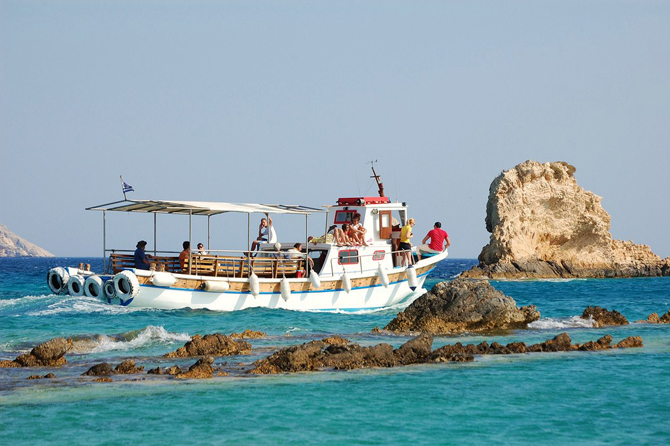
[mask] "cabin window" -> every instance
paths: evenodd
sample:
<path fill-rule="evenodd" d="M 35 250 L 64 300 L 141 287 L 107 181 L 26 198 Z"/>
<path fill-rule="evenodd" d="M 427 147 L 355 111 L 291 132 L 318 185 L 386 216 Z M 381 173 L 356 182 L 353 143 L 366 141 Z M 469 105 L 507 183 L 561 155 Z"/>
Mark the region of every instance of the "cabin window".
<path fill-rule="evenodd" d="M 341 211 L 336 211 L 334 223 L 337 224 L 351 223 L 353 221 L 353 217 L 356 212 L 357 211 L 351 210 L 339 210 Z"/>
<path fill-rule="evenodd" d="M 358 264 L 359 260 L 358 255 L 358 250 L 340 250 L 338 253 L 338 263 L 341 265 L 345 265 Z"/>
<path fill-rule="evenodd" d="M 372 260 L 375 261 L 380 261 L 384 259 L 385 257 L 385 251 L 380 250 L 373 252 Z"/>

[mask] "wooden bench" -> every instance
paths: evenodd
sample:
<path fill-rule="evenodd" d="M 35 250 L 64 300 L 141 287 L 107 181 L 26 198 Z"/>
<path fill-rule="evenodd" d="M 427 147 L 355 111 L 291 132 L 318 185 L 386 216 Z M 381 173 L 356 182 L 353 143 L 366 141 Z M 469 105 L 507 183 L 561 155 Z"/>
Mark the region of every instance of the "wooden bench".
<path fill-rule="evenodd" d="M 190 274 L 206 276 L 241 278 L 249 277 L 250 270 L 258 276 L 268 278 L 295 277 L 298 271 L 303 269 L 304 259 L 280 259 L 260 257 L 251 259 L 235 257 L 205 255 L 192 255 L 187 261 L 185 273 L 188 273 L 189 261 L 191 266 Z M 148 260 L 155 265 L 155 270 L 178 273 L 182 272 L 178 257 L 155 256 Z M 110 257 L 111 267 L 115 274 L 125 269 L 135 269 L 134 255 L 112 253 Z"/>
<path fill-rule="evenodd" d="M 148 259 L 150 263 L 155 265 L 156 271 L 180 272 L 179 257 L 153 256 Z M 126 254 L 112 253 L 110 256 L 110 262 L 113 273 L 117 273 L 126 269 L 135 269 L 134 255 Z"/>

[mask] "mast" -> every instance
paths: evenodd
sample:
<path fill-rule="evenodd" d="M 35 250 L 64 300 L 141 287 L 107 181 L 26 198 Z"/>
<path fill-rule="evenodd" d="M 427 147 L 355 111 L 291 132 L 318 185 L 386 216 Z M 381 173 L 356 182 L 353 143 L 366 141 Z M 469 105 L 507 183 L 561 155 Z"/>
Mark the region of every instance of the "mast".
<path fill-rule="evenodd" d="M 374 167 L 374 162 L 376 162 L 376 160 L 370 162 L 373 174 L 374 175 L 369 178 L 373 178 L 376 180 L 378 187 L 378 192 L 380 197 L 384 197 L 384 188 L 383 184 L 380 180 L 380 176 L 376 174 Z"/>

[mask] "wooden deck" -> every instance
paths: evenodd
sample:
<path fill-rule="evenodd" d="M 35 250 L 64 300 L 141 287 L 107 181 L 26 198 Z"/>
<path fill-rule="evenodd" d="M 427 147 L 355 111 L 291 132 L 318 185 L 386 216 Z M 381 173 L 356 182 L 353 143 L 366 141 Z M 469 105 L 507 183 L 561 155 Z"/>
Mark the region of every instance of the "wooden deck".
<path fill-rule="evenodd" d="M 304 269 L 304 259 L 277 259 L 265 257 L 251 258 L 192 254 L 189 260 L 191 265 L 190 274 L 193 275 L 234 278 L 245 278 L 250 276 L 250 270 L 259 277 L 270 278 L 296 277 L 298 272 Z M 164 271 L 174 273 L 189 273 L 188 262 L 184 271 L 180 269 L 179 257 L 152 256 L 149 260 L 154 271 Z M 112 253 L 110 257 L 111 267 L 114 274 L 126 269 L 135 268 L 133 255 Z"/>

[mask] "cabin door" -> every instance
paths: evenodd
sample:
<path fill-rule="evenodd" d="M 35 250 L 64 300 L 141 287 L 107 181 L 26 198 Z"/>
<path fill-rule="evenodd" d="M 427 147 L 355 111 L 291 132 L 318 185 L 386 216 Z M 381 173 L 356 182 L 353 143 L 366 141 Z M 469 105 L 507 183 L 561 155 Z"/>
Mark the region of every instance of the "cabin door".
<path fill-rule="evenodd" d="M 390 239 L 392 231 L 392 224 L 391 211 L 379 211 L 380 233 L 380 239 Z"/>

